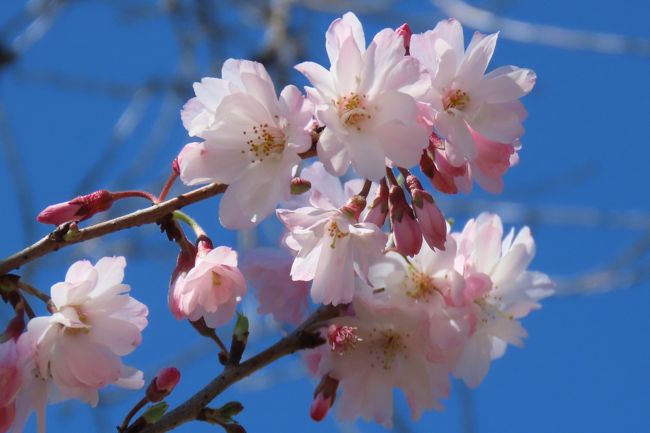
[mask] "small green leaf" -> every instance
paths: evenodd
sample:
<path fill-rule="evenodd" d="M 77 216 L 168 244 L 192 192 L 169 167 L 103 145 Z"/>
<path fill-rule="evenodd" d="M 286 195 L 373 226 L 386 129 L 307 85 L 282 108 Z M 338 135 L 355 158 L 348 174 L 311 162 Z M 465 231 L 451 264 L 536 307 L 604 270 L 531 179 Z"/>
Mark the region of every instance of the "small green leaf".
<path fill-rule="evenodd" d="M 167 410 L 169 406 L 167 402 L 162 401 L 153 405 L 149 406 L 142 416 L 142 417 L 148 424 L 152 424 L 156 422 L 164 415 Z"/>

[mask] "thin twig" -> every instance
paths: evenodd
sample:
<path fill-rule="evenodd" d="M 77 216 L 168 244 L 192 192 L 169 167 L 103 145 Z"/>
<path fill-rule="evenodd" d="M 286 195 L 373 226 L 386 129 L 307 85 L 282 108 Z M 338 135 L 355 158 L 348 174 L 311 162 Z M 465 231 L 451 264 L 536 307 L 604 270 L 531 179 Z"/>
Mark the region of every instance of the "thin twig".
<path fill-rule="evenodd" d="M 64 225 L 32 245 L 0 261 L 0 275 L 4 274 L 51 252 L 56 251 L 63 247 L 99 237 L 126 229 L 156 222 L 173 211 L 202 200 L 223 193 L 228 185 L 213 183 L 181 195 L 156 205 L 73 232 L 68 233 Z"/>
<path fill-rule="evenodd" d="M 140 433 L 158 433 L 168 431 L 180 425 L 197 419 L 203 409 L 215 398 L 231 385 L 284 356 L 295 352 L 299 350 L 316 347 L 324 342 L 320 336 L 314 333 L 323 322 L 339 315 L 342 307 L 334 307 L 330 305 L 319 308 L 293 332 L 265 350 L 241 364 L 227 367 L 224 371 L 188 400 L 161 418 L 158 422 L 143 429 Z M 128 433 L 139 433 L 135 431 L 127 430 Z"/>

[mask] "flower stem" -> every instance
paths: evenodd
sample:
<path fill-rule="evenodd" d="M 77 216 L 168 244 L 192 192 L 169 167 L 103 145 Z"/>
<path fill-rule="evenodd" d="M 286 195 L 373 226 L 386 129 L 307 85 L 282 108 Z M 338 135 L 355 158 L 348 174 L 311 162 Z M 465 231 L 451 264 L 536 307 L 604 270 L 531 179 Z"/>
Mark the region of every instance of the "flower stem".
<path fill-rule="evenodd" d="M 113 192 L 111 197 L 115 200 L 118 200 L 126 198 L 136 197 L 143 198 L 150 200 L 152 203 L 156 204 L 159 202 L 157 197 L 150 193 L 145 191 L 137 190 L 129 190 L 127 191 Z"/>
<path fill-rule="evenodd" d="M 207 237 L 207 234 L 197 222 L 196 220 L 195 220 L 187 214 L 181 211 L 173 211 L 173 218 L 178 221 L 182 221 L 191 227 L 195 234 L 197 238 L 203 237 Z"/>
<path fill-rule="evenodd" d="M 176 171 L 172 171 L 164 186 L 163 187 L 157 200 L 157 202 L 162 202 L 166 198 L 170 191 L 179 175 Z"/>
<path fill-rule="evenodd" d="M 124 419 L 118 430 L 120 433 L 126 431 L 128 427 L 130 421 L 140 409 L 146 405 L 149 399 L 145 396 L 131 409 Z"/>

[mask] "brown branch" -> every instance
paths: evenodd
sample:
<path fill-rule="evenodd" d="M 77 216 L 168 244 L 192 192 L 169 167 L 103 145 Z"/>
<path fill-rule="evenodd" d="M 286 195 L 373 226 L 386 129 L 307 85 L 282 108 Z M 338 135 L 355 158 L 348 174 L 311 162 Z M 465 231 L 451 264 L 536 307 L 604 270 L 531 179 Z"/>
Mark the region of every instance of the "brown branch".
<path fill-rule="evenodd" d="M 320 335 L 314 332 L 323 322 L 339 315 L 342 310 L 342 306 L 335 307 L 328 305 L 318 309 L 293 332 L 257 355 L 238 365 L 230 365 L 218 376 L 185 402 L 165 415 L 156 423 L 141 430 L 127 430 L 127 433 L 159 433 L 171 430 L 182 424 L 198 419 L 203 409 L 215 398 L 230 386 L 282 357 L 293 353 L 299 350 L 316 347 L 324 342 Z"/>
<path fill-rule="evenodd" d="M 173 211 L 202 200 L 223 193 L 228 185 L 213 183 L 208 185 L 178 196 L 159 204 L 85 228 L 72 232 L 65 226 L 60 227 L 32 245 L 0 261 L 0 276 L 44 255 L 64 247 L 126 229 L 156 222 Z"/>

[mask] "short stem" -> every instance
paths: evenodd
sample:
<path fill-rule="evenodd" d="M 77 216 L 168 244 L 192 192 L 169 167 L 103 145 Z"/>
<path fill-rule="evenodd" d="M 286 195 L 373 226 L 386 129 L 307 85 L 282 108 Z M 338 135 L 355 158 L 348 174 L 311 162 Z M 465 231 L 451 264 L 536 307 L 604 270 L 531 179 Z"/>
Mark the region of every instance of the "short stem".
<path fill-rule="evenodd" d="M 166 198 L 174 184 L 176 180 L 179 176 L 177 172 L 173 170 L 166 182 L 161 191 L 157 201 L 162 202 Z"/>
<path fill-rule="evenodd" d="M 411 174 L 408 170 L 402 167 L 398 167 L 398 169 L 404 178 L 405 178 Z"/>
<path fill-rule="evenodd" d="M 17 284 L 20 289 L 29 294 L 36 297 L 42 301 L 47 304 L 51 301 L 51 297 L 45 293 L 30 285 L 20 280 L 19 280 Z"/>
<path fill-rule="evenodd" d="M 186 213 L 177 210 L 173 212 L 173 218 L 176 220 L 181 221 L 189 225 L 192 229 L 197 237 L 198 238 L 203 236 L 207 237 L 206 233 L 198 223 Z"/>
<path fill-rule="evenodd" d="M 361 191 L 357 194 L 364 197 L 366 199 L 370 191 L 370 189 L 372 185 L 372 181 L 366 179 L 363 186 Z"/>
<path fill-rule="evenodd" d="M 148 192 L 139 190 L 129 190 L 127 191 L 113 192 L 111 197 L 115 200 L 120 200 L 120 199 L 136 197 L 143 198 L 150 200 L 154 204 L 158 203 L 158 198 L 154 195 Z"/>
<path fill-rule="evenodd" d="M 137 414 L 137 412 L 145 406 L 149 400 L 145 395 L 130 411 L 129 411 L 121 425 L 118 429 L 119 432 L 124 432 L 127 430 L 129 423 L 133 417 Z"/>

